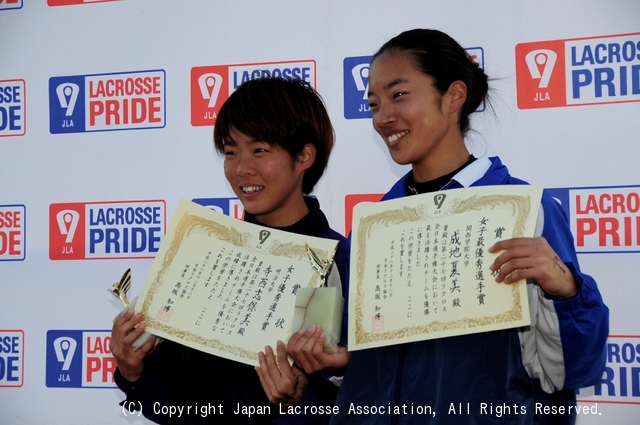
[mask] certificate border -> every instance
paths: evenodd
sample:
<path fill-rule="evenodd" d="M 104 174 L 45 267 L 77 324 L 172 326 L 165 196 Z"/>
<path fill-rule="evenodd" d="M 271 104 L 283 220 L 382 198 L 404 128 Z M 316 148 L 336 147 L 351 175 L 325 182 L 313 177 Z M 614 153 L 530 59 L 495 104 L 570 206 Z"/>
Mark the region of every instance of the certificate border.
<path fill-rule="evenodd" d="M 175 337 L 180 340 L 226 353 L 236 358 L 243 358 L 258 361 L 258 353 L 232 345 L 223 343 L 218 338 L 206 338 L 187 331 L 181 331 L 154 318 L 149 313 L 149 309 L 162 283 L 162 279 L 177 255 L 184 239 L 194 232 L 202 231 L 209 236 L 214 235 L 220 240 L 228 242 L 244 249 L 262 254 L 301 259 L 308 258 L 306 247 L 302 245 L 297 245 L 292 242 L 283 243 L 275 238 L 267 249 L 257 250 L 250 245 L 251 237 L 250 232 L 241 233 L 232 225 L 228 226 L 187 211 L 180 218 L 175 228 L 174 236 L 167 250 L 163 253 L 161 266 L 151 284 L 143 302 L 141 310 L 145 317 L 147 326 Z M 314 274 L 306 287 L 317 286 L 318 275 Z M 314 251 L 323 258 L 328 258 L 327 252 L 321 249 L 313 247 Z"/>
<path fill-rule="evenodd" d="M 404 223 L 435 219 L 476 210 L 502 208 L 511 208 L 512 216 L 516 216 L 512 237 L 523 237 L 525 228 L 525 223 L 531 211 L 531 196 L 509 195 L 473 195 L 466 199 L 455 198 L 451 201 L 449 212 L 444 215 L 428 216 L 426 204 L 420 204 L 414 207 L 405 206 L 400 209 L 385 211 L 365 217 L 360 219 L 357 237 L 359 251 L 357 258 L 356 268 L 357 274 L 355 316 L 355 341 L 357 345 L 400 339 L 416 335 L 427 335 L 433 332 L 440 332 L 455 329 L 467 329 L 499 323 L 503 323 L 523 320 L 523 308 L 520 296 L 520 284 L 513 284 L 511 289 L 513 297 L 513 305 L 510 310 L 497 315 L 471 319 L 462 319 L 447 321 L 434 321 L 426 325 L 416 326 L 408 326 L 397 330 L 384 332 L 367 332 L 364 328 L 363 302 L 364 298 L 364 273 L 366 257 L 367 242 L 373 230 L 378 227 Z"/>

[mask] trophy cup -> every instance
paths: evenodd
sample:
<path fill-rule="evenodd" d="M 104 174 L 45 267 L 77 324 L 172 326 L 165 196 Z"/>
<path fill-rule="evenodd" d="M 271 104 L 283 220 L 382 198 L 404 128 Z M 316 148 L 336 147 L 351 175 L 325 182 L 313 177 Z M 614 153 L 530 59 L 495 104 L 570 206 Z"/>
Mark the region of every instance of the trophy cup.
<path fill-rule="evenodd" d="M 328 260 L 321 260 L 310 247 L 306 245 L 307 253 L 312 266 L 320 274 L 321 286 L 314 288 L 301 288 L 297 289 L 294 315 L 292 326 L 292 334 L 302 328 L 307 329 L 311 326 L 321 326 L 325 332 L 326 338 L 324 343 L 325 351 L 330 352 L 337 352 L 341 329 L 341 320 L 344 301 L 340 284 L 333 286 L 327 286 L 328 278 L 333 266 L 333 260 L 336 251 L 333 252 Z"/>
<path fill-rule="evenodd" d="M 124 309 L 119 313 L 117 317 L 121 317 L 129 311 L 134 308 L 137 300 L 137 297 L 130 302 L 127 297 L 127 293 L 131 286 L 131 270 L 129 267 L 124 273 L 119 281 L 112 284 L 112 287 L 108 291 L 123 303 Z M 162 342 L 162 338 L 160 338 L 145 331 L 132 345 L 135 352 L 150 339 L 155 337 L 155 346 Z"/>

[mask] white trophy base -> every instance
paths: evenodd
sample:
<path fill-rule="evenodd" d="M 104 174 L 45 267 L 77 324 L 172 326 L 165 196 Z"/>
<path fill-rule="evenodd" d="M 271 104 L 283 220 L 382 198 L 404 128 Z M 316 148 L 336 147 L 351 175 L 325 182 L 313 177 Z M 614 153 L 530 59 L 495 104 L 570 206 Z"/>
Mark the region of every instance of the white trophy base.
<path fill-rule="evenodd" d="M 133 342 L 132 346 L 135 352 L 142 347 L 146 342 L 152 339 L 155 339 L 154 347 L 156 347 L 165 340 L 164 339 L 145 331 L 137 340 Z M 125 314 L 131 310 L 135 308 L 136 303 L 138 297 L 136 297 L 119 313 L 117 317 L 121 317 Z"/>
<path fill-rule="evenodd" d="M 343 307 L 344 300 L 336 287 L 321 287 L 317 288 L 298 288 L 296 296 L 296 302 L 294 316 L 292 324 L 292 334 L 302 328 L 307 329 L 312 326 L 321 326 L 326 336 L 324 344 L 325 352 L 334 353 L 338 351 L 338 343 L 340 338 L 341 330 Z"/>

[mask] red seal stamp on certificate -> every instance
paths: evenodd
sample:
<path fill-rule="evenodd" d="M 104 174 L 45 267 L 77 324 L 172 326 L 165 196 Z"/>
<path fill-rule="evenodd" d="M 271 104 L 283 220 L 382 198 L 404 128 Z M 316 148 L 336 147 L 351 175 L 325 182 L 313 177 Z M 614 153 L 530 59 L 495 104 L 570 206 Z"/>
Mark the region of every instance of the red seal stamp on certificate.
<path fill-rule="evenodd" d="M 168 322 L 173 312 L 173 311 L 170 307 L 164 306 L 162 306 L 156 317 L 156 319 L 164 322 Z"/>
<path fill-rule="evenodd" d="M 372 331 L 380 331 L 384 330 L 384 315 L 380 314 L 377 314 L 372 317 Z"/>

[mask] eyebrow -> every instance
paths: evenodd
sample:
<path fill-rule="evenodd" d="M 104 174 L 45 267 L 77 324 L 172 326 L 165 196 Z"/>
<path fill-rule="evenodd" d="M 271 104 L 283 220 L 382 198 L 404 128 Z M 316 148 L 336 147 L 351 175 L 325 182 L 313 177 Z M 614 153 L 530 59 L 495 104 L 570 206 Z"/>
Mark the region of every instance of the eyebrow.
<path fill-rule="evenodd" d="M 400 77 L 401 78 L 397 78 L 389 83 L 385 86 L 383 87 L 383 91 L 386 91 L 392 88 L 397 85 L 398 85 L 402 83 L 408 83 L 409 81 L 408 79 Z M 370 90 L 368 93 L 368 97 L 371 97 L 373 94 Z"/>
<path fill-rule="evenodd" d="M 235 140 L 230 137 L 226 138 L 224 144 L 226 147 L 227 145 L 234 146 L 238 146 L 238 144 Z M 252 145 L 259 143 L 268 143 L 261 140 L 255 139 L 252 138 L 246 142 L 247 144 Z"/>

